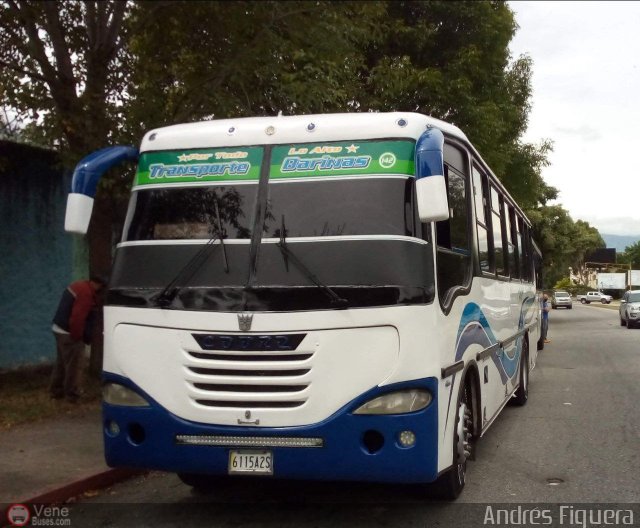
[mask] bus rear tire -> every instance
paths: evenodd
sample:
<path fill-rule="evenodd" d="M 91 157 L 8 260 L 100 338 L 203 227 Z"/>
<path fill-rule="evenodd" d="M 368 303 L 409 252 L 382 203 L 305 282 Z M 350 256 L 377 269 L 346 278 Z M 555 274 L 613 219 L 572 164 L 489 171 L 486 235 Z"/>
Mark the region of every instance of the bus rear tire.
<path fill-rule="evenodd" d="M 457 407 L 452 449 L 453 453 L 453 465 L 435 481 L 433 487 L 434 495 L 439 499 L 451 501 L 457 499 L 465 486 L 467 462 L 471 455 L 471 449 L 473 422 L 473 405 L 471 388 L 468 379 L 463 381 Z"/>
<path fill-rule="evenodd" d="M 513 404 L 519 406 L 523 406 L 527 403 L 528 399 L 529 373 L 528 350 L 528 345 L 527 340 L 523 341 L 522 348 L 520 365 L 519 386 L 516 390 L 512 399 Z"/>

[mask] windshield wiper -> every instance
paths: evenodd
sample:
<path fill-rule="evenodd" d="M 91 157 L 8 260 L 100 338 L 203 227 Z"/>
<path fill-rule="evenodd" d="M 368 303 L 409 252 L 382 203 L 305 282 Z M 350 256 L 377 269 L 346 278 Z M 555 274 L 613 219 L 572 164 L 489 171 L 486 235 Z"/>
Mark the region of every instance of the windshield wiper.
<path fill-rule="evenodd" d="M 343 309 L 348 307 L 348 300 L 341 297 L 331 288 L 320 281 L 292 251 L 288 247 L 286 240 L 286 235 L 285 218 L 282 214 L 282 219 L 280 233 L 280 239 L 277 245 L 281 252 L 285 262 L 285 266 L 288 272 L 288 259 L 290 259 L 295 266 L 310 280 L 329 297 L 332 305 L 338 308 Z"/>
<path fill-rule="evenodd" d="M 216 240 L 220 240 L 220 245 L 223 255 L 225 273 L 229 272 L 227 256 L 223 238 L 222 225 L 220 217 L 218 199 L 214 195 L 214 209 L 218 226 L 214 226 L 214 235 L 204 245 L 183 267 L 176 275 L 154 299 L 157 305 L 161 308 L 168 308 L 183 286 L 179 284 L 188 282 L 209 257 L 212 248 Z"/>
<path fill-rule="evenodd" d="M 217 196 L 214 196 L 214 206 L 217 222 L 217 227 L 218 237 L 220 241 L 220 245 L 223 256 L 224 266 L 224 270 L 227 274 L 229 271 L 226 249 L 224 242 L 224 238 L 222 230 L 222 224 L 220 216 L 219 207 Z"/>

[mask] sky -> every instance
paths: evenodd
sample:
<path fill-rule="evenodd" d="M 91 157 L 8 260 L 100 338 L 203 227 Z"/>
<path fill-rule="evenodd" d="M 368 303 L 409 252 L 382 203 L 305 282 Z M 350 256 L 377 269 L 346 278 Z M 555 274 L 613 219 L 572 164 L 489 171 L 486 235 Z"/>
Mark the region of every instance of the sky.
<path fill-rule="evenodd" d="M 636 156 L 640 151 L 640 8 L 640 2 L 613 2 L 607 1 L 569 2 L 513 1 L 509 4 L 520 27 L 510 46 L 512 56 L 529 55 L 533 61 L 531 110 L 528 129 L 523 139 L 528 142 L 538 143 L 545 138 L 554 142 L 554 151 L 549 157 L 551 165 L 543 170 L 544 181 L 560 190 L 557 202 L 568 210 L 574 220 L 586 220 L 602 234 L 632 235 L 640 237 L 640 162 Z"/>

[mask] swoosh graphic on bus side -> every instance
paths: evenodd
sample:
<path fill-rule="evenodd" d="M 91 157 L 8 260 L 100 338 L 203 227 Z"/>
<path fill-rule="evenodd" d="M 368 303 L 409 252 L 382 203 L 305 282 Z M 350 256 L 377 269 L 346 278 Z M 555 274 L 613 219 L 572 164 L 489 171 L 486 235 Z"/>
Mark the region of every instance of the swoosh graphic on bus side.
<path fill-rule="evenodd" d="M 485 349 L 499 342 L 492 331 L 489 323 L 481 308 L 474 302 L 466 304 L 461 317 L 456 344 L 455 361 L 459 361 L 469 346 L 477 343 Z M 503 384 L 517 373 L 522 342 L 523 337 L 517 337 L 516 344 L 510 354 L 505 350 L 503 355 L 499 357 L 496 350 L 491 356 L 500 373 Z M 523 301 L 520 311 L 518 322 L 518 331 L 524 330 L 526 316 L 534 301 L 535 297 L 528 297 Z"/>
<path fill-rule="evenodd" d="M 463 310 L 456 339 L 455 362 L 460 360 L 470 345 L 477 344 L 486 349 L 498 342 L 482 309 L 475 303 L 471 302 L 467 304 Z M 505 352 L 502 357 L 498 356 L 497 351 L 492 352 L 491 357 L 499 372 L 503 385 L 517 373 L 523 337 L 516 338 L 516 344 L 513 350 L 513 357 Z M 524 328 L 527 313 L 533 304 L 535 297 L 528 297 L 522 302 L 518 323 L 518 332 Z M 449 411 L 456 377 L 455 373 L 452 380 L 446 420 L 444 429 L 445 433 L 448 423 Z"/>

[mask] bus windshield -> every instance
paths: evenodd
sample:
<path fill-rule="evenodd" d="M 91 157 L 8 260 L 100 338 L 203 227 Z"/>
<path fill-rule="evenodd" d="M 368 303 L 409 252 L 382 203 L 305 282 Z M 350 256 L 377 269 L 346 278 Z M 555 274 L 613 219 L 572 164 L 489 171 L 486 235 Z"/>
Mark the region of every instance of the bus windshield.
<path fill-rule="evenodd" d="M 358 179 L 285 182 L 278 181 L 269 185 L 263 232 L 263 237 L 279 237 L 282 215 L 286 217 L 287 238 L 357 235 L 389 235 L 414 236 L 411 178 Z M 202 187 L 145 189 L 137 191 L 132 199 L 129 222 L 125 231 L 124 241 L 184 239 L 207 239 L 212 237 L 212 226 L 216 225 L 214 203 L 218 201 L 224 239 L 249 239 L 252 235 L 257 188 L 257 184 L 239 184 Z"/>
<path fill-rule="evenodd" d="M 418 237 L 412 176 L 352 177 L 346 178 L 321 178 L 272 181 L 260 192 L 258 182 L 138 188 L 132 198 L 124 230 L 123 245 L 117 253 L 111 285 L 111 301 L 118 304 L 128 304 L 151 298 L 174 280 L 202 247 L 202 243 L 218 237 L 217 203 L 228 264 L 227 273 L 221 261 L 221 252 L 212 251 L 199 268 L 178 284 L 180 292 L 170 307 L 197 310 L 238 309 L 240 302 L 249 309 L 262 310 L 331 309 L 328 298 L 299 267 L 291 266 L 277 245 L 284 224 L 287 247 L 321 283 L 333 289 L 353 307 L 432 302 L 434 287 L 431 245 Z M 262 225 L 258 255 L 252 254 L 251 243 L 256 225 Z M 155 262 L 153 267 L 140 266 L 146 262 Z"/>

